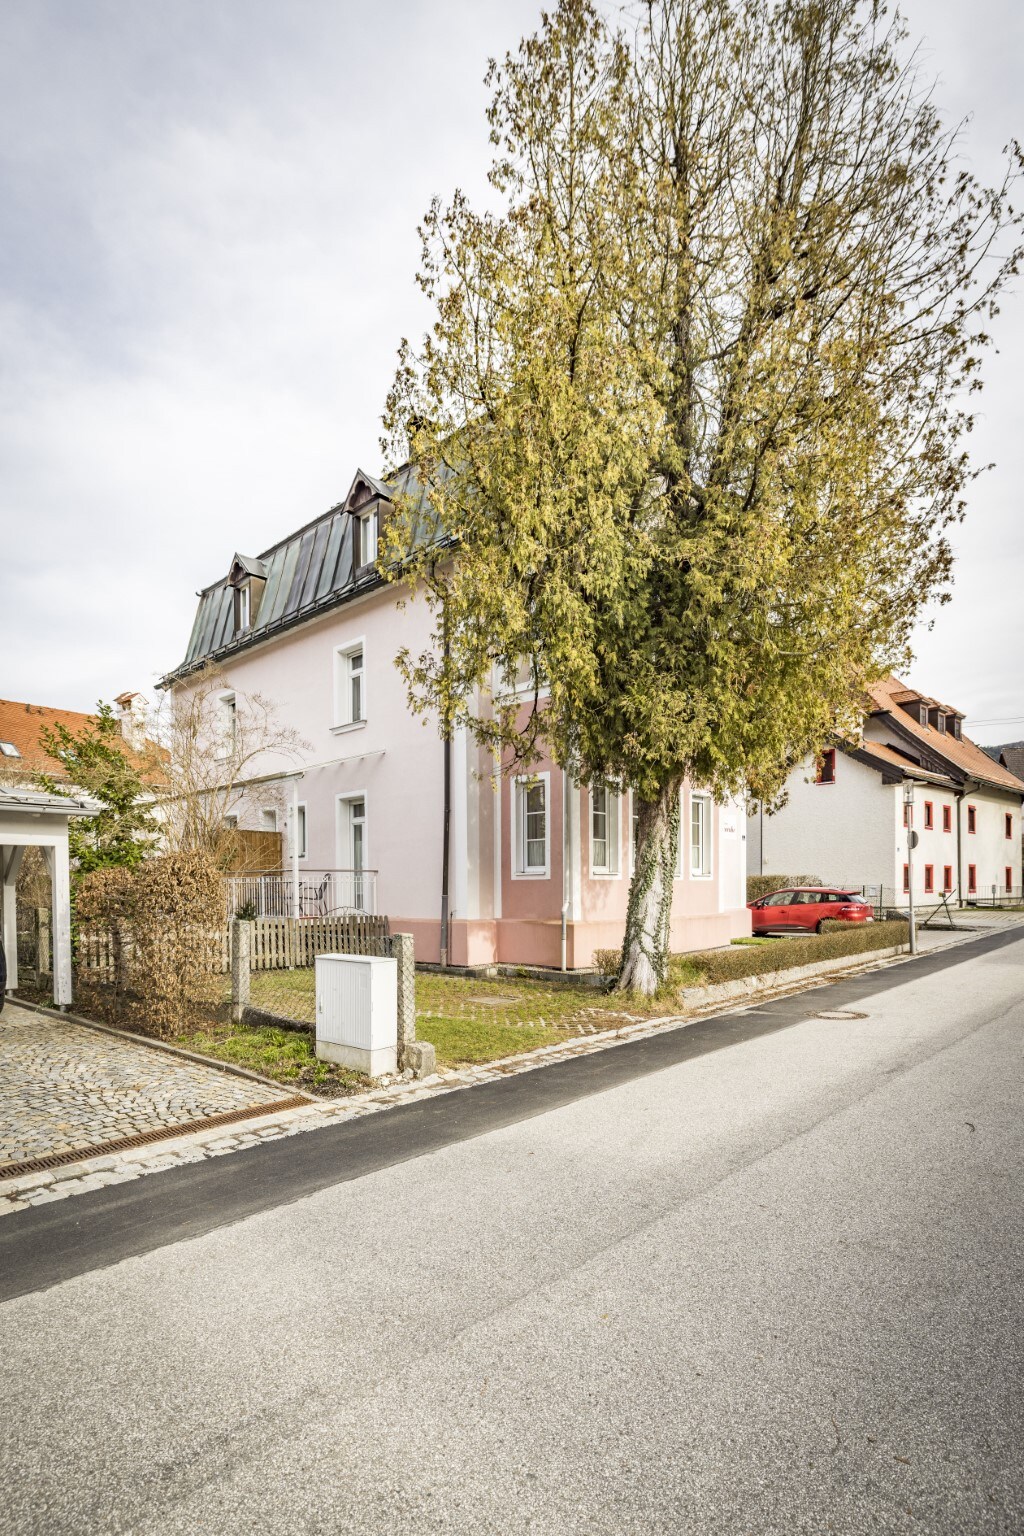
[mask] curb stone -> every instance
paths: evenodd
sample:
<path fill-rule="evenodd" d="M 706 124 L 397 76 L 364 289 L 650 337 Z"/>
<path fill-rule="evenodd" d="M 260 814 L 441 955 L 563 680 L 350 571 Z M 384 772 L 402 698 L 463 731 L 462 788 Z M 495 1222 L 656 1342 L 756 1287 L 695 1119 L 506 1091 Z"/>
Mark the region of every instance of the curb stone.
<path fill-rule="evenodd" d="M 241 1138 L 247 1146 L 323 1128 L 344 1119 L 352 1119 L 534 1070 L 560 1061 L 605 1050 L 670 1029 L 685 1028 L 709 1016 L 741 1013 L 751 1003 L 814 989 L 822 979 L 836 979 L 902 964 L 912 957 L 902 950 L 865 952 L 840 959 L 843 970 L 833 962 L 818 962 L 833 967 L 828 972 L 800 966 L 800 980 L 790 971 L 787 984 L 733 998 L 735 1006 L 722 1008 L 722 1000 L 709 997 L 710 989 L 700 989 L 703 1004 L 684 1014 L 641 1020 L 592 1035 L 583 1035 L 481 1066 L 439 1070 L 433 1077 L 389 1084 L 340 1101 L 311 1100 L 310 1104 L 283 1113 L 271 1111 L 245 1122 L 233 1145 L 213 1145 L 225 1140 L 221 1128 L 196 1132 L 161 1143 L 159 1152 L 144 1158 L 138 1149 L 74 1164 L 78 1177 L 65 1176 L 57 1183 L 52 1173 L 41 1173 L 0 1181 L 0 1217 L 102 1186 L 93 1179 L 102 1172 L 104 1185 L 129 1181 L 149 1174 L 241 1150 Z M 968 944 L 978 939 L 978 932 L 969 932 L 929 949 L 929 955 Z"/>

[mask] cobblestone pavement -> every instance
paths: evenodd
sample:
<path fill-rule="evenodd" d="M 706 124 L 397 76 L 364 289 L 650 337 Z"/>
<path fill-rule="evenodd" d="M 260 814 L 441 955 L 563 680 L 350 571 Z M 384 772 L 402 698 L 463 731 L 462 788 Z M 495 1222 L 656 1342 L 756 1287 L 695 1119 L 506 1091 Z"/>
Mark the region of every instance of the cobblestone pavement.
<path fill-rule="evenodd" d="M 0 1180 L 0 1216 L 167 1169 L 231 1153 L 267 1140 L 320 1129 L 335 1122 L 381 1112 L 393 1106 L 457 1091 L 498 1078 L 539 1069 L 553 1063 L 607 1049 L 663 1030 L 685 1028 L 707 1014 L 724 1016 L 770 998 L 813 989 L 848 975 L 903 964 L 907 956 L 878 961 L 869 955 L 852 956 L 849 971 L 809 978 L 724 1009 L 719 1003 L 678 1017 L 651 1019 L 544 1047 L 493 1063 L 459 1069 L 447 1069 L 422 1080 L 383 1081 L 378 1087 L 341 1101 L 327 1101 L 253 1118 L 241 1125 L 200 1130 L 145 1148 L 83 1160 L 56 1170 Z M 979 937 L 976 932 L 932 937 L 929 950 L 959 947 Z M 998 928 L 1024 926 L 1020 919 L 991 926 Z M 9 1013 L 0 1016 L 0 1038 Z M 0 1116 L 3 1111 L 3 1088 L 0 1084 Z M 260 1085 L 252 1084 L 262 1099 Z"/>
<path fill-rule="evenodd" d="M 0 1165 L 95 1146 L 118 1138 L 140 1134 L 294 1096 L 287 1087 L 278 1089 L 90 1028 L 30 1011 L 8 1003 L 0 1017 Z"/>

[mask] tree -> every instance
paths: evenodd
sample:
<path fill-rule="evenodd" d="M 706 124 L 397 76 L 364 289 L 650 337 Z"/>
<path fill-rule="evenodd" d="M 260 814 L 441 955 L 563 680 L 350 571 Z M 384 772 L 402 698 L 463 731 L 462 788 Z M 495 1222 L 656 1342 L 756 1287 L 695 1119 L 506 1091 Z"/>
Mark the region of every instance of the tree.
<path fill-rule="evenodd" d="M 415 707 L 436 709 L 444 731 L 458 719 L 520 771 L 544 748 L 577 779 L 631 788 L 638 811 L 637 847 L 619 984 L 649 993 L 665 979 L 682 780 L 725 793 L 777 794 L 792 762 L 859 722 L 862 683 L 906 661 L 910 631 L 925 602 L 944 597 L 952 559 L 947 536 L 975 470 L 965 449 L 986 324 L 1019 257 L 1009 191 L 1022 159 L 1015 144 L 1003 185 L 988 190 L 956 165 L 957 130 L 943 128 L 898 21 L 859 0 L 650 0 L 634 37 L 611 34 L 587 0 L 562 0 L 538 33 L 489 73 L 497 213 L 476 213 L 461 192 L 426 216 L 420 281 L 437 315 L 418 353 L 404 342 L 385 417 L 386 452 L 412 465 L 434 524 L 412 494 L 400 498 L 383 546 L 391 574 L 423 589 L 437 621 L 429 650 L 399 657 Z M 523 674 L 535 681 L 531 707 L 494 695 L 491 678 Z"/>
<path fill-rule="evenodd" d="M 234 848 L 229 819 L 239 814 L 253 780 L 268 775 L 261 787 L 261 805 L 279 798 L 280 790 L 271 777 L 281 758 L 297 758 L 308 745 L 297 731 L 280 724 L 274 702 L 258 694 L 245 694 L 233 690 L 227 678 L 217 669 L 209 666 L 167 696 L 157 727 L 167 758 L 167 791 L 163 807 L 164 844 L 169 852 L 200 852 L 220 867 L 228 865 Z"/>
<path fill-rule="evenodd" d="M 50 794 L 67 795 L 71 789 L 84 792 L 100 806 L 96 816 L 70 819 L 69 826 L 69 852 L 74 868 L 80 874 L 111 867 L 135 868 L 153 849 L 159 831 L 154 813 L 154 779 L 159 777 L 160 761 L 148 753 L 136 753 L 129 748 L 110 704 L 99 702 L 96 715 L 76 734 L 61 722 L 41 730 L 40 741 L 47 755 L 63 765 L 67 783 L 59 782 L 47 772 L 36 775 L 37 783 Z"/>

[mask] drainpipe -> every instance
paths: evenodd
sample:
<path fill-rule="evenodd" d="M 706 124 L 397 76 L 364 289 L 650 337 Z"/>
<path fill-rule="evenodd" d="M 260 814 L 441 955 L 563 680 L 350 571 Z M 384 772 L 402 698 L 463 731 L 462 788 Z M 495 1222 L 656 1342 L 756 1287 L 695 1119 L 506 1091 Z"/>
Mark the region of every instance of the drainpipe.
<path fill-rule="evenodd" d="M 962 833 L 961 818 L 962 804 L 965 791 L 961 789 L 956 792 L 956 822 L 957 844 L 957 893 L 958 905 L 963 905 L 962 862 Z"/>
<path fill-rule="evenodd" d="M 299 802 L 298 798 L 299 790 L 298 778 L 294 777 L 292 783 L 291 836 L 292 916 L 296 920 L 300 914 L 298 856 L 298 812 Z"/>
<path fill-rule="evenodd" d="M 569 823 L 569 800 L 566 773 L 563 768 L 562 775 L 563 807 L 562 832 L 563 899 L 561 910 L 560 967 L 563 974 L 567 969 L 567 923 L 570 898 L 569 894 L 570 864 L 569 853 L 571 841 L 571 829 Z"/>
<path fill-rule="evenodd" d="M 444 760 L 443 777 L 443 828 L 440 940 L 440 965 L 447 968 L 449 961 L 449 899 L 450 851 L 451 769 L 451 740 L 450 731 L 446 731 L 443 743 Z"/>

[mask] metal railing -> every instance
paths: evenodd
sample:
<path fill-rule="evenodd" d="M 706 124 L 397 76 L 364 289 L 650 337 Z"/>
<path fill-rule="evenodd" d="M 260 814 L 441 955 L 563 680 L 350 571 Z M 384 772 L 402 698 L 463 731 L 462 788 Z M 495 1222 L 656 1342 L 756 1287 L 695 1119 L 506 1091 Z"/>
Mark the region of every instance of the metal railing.
<path fill-rule="evenodd" d="M 301 870 L 296 885 L 290 872 L 249 873 L 225 877 L 225 899 L 227 916 L 324 918 L 349 912 L 376 914 L 377 870 L 334 869 L 330 870 Z"/>

